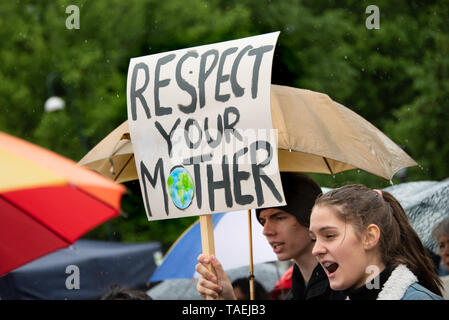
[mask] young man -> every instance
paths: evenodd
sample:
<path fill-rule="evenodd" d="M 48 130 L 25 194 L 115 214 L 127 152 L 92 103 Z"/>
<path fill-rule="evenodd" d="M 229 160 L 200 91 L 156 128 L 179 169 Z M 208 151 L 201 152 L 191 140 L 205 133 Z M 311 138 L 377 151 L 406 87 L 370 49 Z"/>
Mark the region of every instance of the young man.
<path fill-rule="evenodd" d="M 309 229 L 310 214 L 316 198 L 321 194 L 321 190 L 317 183 L 304 174 L 282 172 L 281 177 L 285 198 L 287 205 L 282 207 L 265 208 L 256 210 L 256 214 L 259 221 L 263 226 L 263 233 L 272 247 L 279 260 L 283 261 L 292 259 L 295 263 L 292 278 L 292 287 L 285 299 L 295 300 L 324 299 L 340 299 L 345 298 L 340 294 L 330 289 L 328 278 L 321 266 L 312 254 L 313 245 L 309 235 Z M 208 259 L 201 254 L 198 258 L 199 263 L 196 267 L 196 271 L 201 275 L 197 285 L 197 290 L 204 299 L 208 296 L 227 300 L 236 299 L 230 282 L 219 261 L 213 256 Z M 213 266 L 218 276 L 215 276 L 208 268 L 209 263 Z"/>

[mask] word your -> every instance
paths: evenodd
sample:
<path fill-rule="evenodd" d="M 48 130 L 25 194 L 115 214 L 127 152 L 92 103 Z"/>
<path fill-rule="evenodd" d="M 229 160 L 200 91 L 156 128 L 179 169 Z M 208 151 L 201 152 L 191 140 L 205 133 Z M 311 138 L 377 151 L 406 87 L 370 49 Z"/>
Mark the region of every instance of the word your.
<path fill-rule="evenodd" d="M 199 307 L 193 306 L 190 303 L 188 307 L 184 306 L 182 312 L 183 315 L 208 315 L 212 318 L 214 315 L 216 311 L 217 307 L 211 307 L 213 306 L 207 307 L 209 306 L 203 307 Z"/>
<path fill-rule="evenodd" d="M 66 14 L 70 14 L 67 18 L 65 24 L 67 29 L 71 30 L 72 29 L 80 29 L 80 10 L 78 6 L 74 5 L 70 5 L 66 8 L 65 12 Z"/>
<path fill-rule="evenodd" d="M 375 29 L 380 29 L 380 12 L 378 6 L 374 5 L 369 5 L 366 9 L 365 13 L 370 14 L 372 14 L 366 18 L 365 24 L 366 28 L 370 30 Z"/>
<path fill-rule="evenodd" d="M 65 285 L 68 290 L 76 290 L 80 289 L 80 271 L 78 266 L 74 265 L 68 265 L 66 268 L 65 273 L 71 275 L 66 278 Z"/>

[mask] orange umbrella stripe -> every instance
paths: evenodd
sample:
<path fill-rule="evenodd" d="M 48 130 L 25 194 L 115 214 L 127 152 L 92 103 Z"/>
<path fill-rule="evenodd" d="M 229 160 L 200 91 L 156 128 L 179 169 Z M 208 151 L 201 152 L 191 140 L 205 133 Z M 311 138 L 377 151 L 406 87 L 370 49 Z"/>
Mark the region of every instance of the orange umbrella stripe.
<path fill-rule="evenodd" d="M 106 179 L 100 175 L 80 166 L 73 161 L 65 158 L 53 152 L 18 138 L 0 132 L 0 144 L 1 148 L 9 153 L 14 155 L 19 158 L 26 159 L 37 167 L 53 173 L 53 177 L 58 176 L 64 178 L 66 183 L 70 183 L 102 200 L 104 202 L 117 209 L 120 209 L 120 201 L 121 195 L 125 190 L 124 186 Z M 103 192 L 107 190 L 110 192 Z"/>

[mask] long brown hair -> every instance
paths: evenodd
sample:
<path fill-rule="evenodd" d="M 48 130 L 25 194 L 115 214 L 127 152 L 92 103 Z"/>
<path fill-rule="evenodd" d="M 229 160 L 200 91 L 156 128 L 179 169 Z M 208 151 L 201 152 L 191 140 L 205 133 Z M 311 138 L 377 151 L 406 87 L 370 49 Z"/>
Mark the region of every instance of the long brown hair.
<path fill-rule="evenodd" d="M 385 264 L 394 268 L 400 264 L 406 265 L 417 277 L 420 284 L 436 294 L 441 295 L 441 281 L 433 267 L 433 263 L 420 239 L 418 235 L 411 225 L 404 210 L 398 201 L 389 193 L 385 191 L 375 191 L 363 185 L 349 185 L 330 191 L 317 198 L 315 205 L 330 205 L 334 206 L 339 215 L 346 221 L 350 222 L 354 227 L 356 231 L 360 234 L 371 224 L 377 225 L 381 231 L 379 242 L 379 246 L 382 259 Z"/>

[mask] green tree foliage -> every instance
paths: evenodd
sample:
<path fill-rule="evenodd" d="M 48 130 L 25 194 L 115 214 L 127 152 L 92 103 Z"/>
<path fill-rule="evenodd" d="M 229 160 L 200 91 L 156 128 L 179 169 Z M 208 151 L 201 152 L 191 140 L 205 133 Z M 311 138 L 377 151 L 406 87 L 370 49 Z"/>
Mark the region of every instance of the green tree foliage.
<path fill-rule="evenodd" d="M 416 37 L 420 36 L 425 40 L 426 46 L 421 47 L 421 63 L 409 66 L 409 73 L 412 87 L 417 93 L 408 100 L 395 111 L 394 118 L 390 120 L 386 130 L 413 155 L 421 167 L 411 169 L 411 179 L 443 179 L 449 177 L 449 168 L 448 164 L 449 154 L 449 113 L 449 28 L 447 24 L 449 20 L 449 1 L 443 1 L 428 7 L 425 12 L 428 19 L 421 19 L 421 25 L 427 22 L 427 28 L 421 31 Z"/>
<path fill-rule="evenodd" d="M 273 63 L 272 82 L 323 92 L 366 118 L 406 150 L 422 167 L 409 169 L 408 180 L 443 179 L 449 176 L 449 119 L 447 113 L 449 101 L 449 29 L 449 1 L 385 0 L 374 1 L 296 0 L 271 1 L 267 0 L 167 0 L 163 1 L 153 0 L 66 0 L 44 1 L 19 0 L 0 2 L 0 130 L 32 141 L 77 161 L 106 135 L 126 119 L 126 81 L 129 59 L 133 57 L 239 38 L 274 31 L 281 31 Z M 186 218 L 147 223 L 138 182 L 126 183 L 129 193 L 123 198 L 123 209 L 127 216 L 114 219 L 89 233 L 88 237 L 120 239 L 126 241 L 160 240 L 167 248 L 195 218 Z M 313 175 L 323 186 L 335 187 L 347 183 L 362 182 L 372 187 L 385 187 L 390 183 L 359 170 L 333 176 Z M 375 3 L 380 9 L 380 30 L 369 30 L 365 27 L 366 7 Z M 68 16 L 65 11 L 70 4 L 80 7 L 80 29 L 67 30 L 65 23 Z M 66 109 L 48 113 L 44 112 L 44 102 L 52 95 L 62 97 L 66 103 Z"/>

